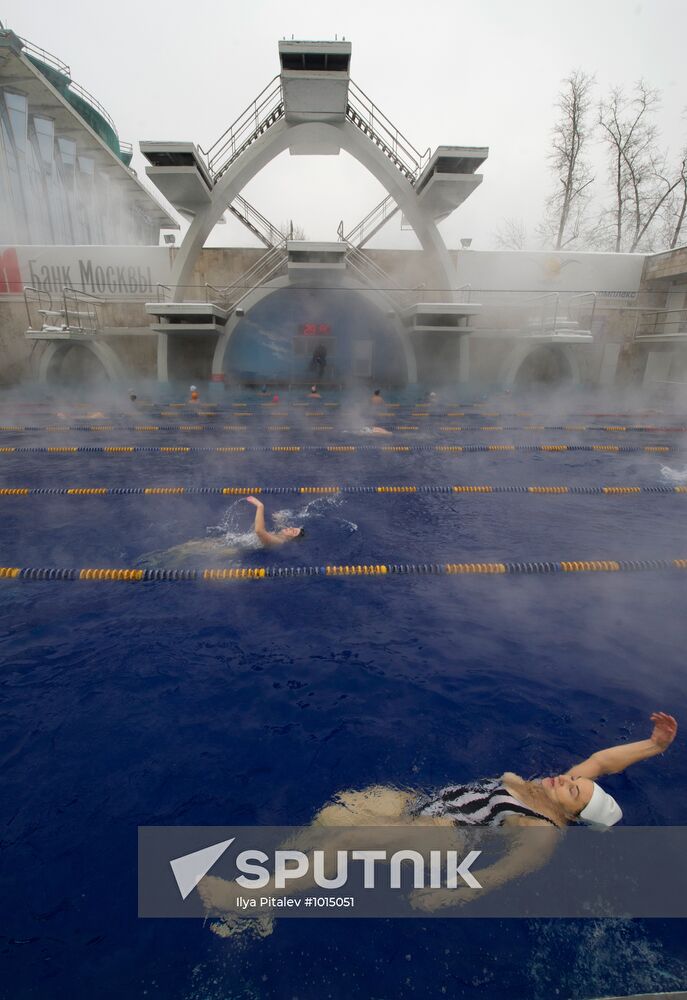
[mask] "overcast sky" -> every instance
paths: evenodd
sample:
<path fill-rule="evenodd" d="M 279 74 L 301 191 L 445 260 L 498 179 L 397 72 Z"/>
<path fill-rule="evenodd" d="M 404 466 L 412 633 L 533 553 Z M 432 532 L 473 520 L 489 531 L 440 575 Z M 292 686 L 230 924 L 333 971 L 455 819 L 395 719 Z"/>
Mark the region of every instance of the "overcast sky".
<path fill-rule="evenodd" d="M 663 95 L 660 123 L 663 141 L 675 155 L 687 139 L 687 57 L 687 0 L 579 0 L 565 4 L 544 0 L 424 0 L 412 3 L 383 0 L 194 0 L 119 0 L 111 4 L 80 0 L 0 0 L 0 21 L 71 65 L 73 78 L 93 93 L 112 114 L 123 140 L 191 140 L 208 147 L 278 71 L 277 41 L 281 38 L 332 39 L 337 34 L 353 42 L 351 76 L 419 150 L 439 144 L 489 146 L 482 186 L 441 227 L 446 243 L 454 248 L 462 237 L 472 237 L 475 250 L 493 248 L 495 232 L 505 217 L 522 218 L 531 232 L 542 215 L 544 196 L 553 184 L 545 162 L 560 79 L 575 67 L 597 75 L 599 97 L 615 84 L 629 87 L 642 76 Z M 289 157 L 287 152 L 267 167 L 242 193 L 276 224 L 292 218 L 314 239 L 334 239 L 340 218 L 351 229 L 385 194 L 375 180 L 345 153 L 337 157 Z M 250 234 L 234 222 L 214 229 L 210 244 L 252 245 Z M 396 217 L 371 245 L 414 246 L 414 234 L 401 232 Z M 145 167 L 138 151 L 133 163 L 141 176 Z M 599 176 L 604 169 L 599 150 Z"/>

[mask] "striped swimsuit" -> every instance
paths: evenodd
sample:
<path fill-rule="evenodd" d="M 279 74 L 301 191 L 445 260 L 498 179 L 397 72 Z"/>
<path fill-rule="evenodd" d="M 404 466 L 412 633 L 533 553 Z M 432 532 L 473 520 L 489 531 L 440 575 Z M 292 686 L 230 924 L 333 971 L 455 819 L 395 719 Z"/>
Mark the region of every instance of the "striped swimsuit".
<path fill-rule="evenodd" d="M 410 814 L 435 817 L 450 816 L 456 826 L 500 826 L 508 816 L 523 816 L 543 820 L 555 826 L 552 820 L 519 801 L 505 788 L 500 779 L 486 779 L 465 784 L 445 787 L 433 795 L 419 796 L 409 807 Z"/>

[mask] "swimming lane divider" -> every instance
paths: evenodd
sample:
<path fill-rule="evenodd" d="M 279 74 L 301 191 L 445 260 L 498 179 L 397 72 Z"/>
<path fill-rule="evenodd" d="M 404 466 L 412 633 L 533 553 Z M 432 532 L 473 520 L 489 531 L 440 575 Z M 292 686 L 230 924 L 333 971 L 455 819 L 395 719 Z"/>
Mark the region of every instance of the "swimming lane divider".
<path fill-rule="evenodd" d="M 321 445 L 297 444 L 229 446 L 149 446 L 139 445 L 57 446 L 0 446 L 0 454 L 73 454 L 77 453 L 122 454 L 142 452 L 168 454 L 201 453 L 213 453 L 220 454 L 258 452 L 289 453 L 310 452 L 348 453 L 365 452 L 424 453 L 434 452 L 445 453 L 461 453 L 488 452 L 492 453 L 543 452 L 654 453 L 667 453 L 680 450 L 677 446 L 665 445 L 629 446 L 625 445 L 593 444 L 588 445 L 541 443 L 537 444 L 495 444 L 463 445 L 455 444 L 433 445 L 358 445 L 339 444 Z"/>
<path fill-rule="evenodd" d="M 284 432 L 298 429 L 305 431 L 320 432 L 336 430 L 335 426 L 326 424 L 297 428 L 287 424 L 262 424 L 251 426 L 244 424 L 225 424 L 123 425 L 98 423 L 90 425 L 45 425 L 41 426 L 19 425 L 0 425 L 0 433 L 41 432 L 53 433 L 58 432 L 101 433 L 114 431 L 163 433 L 186 432 L 254 432 L 263 430 L 270 432 Z M 485 425 L 475 426 L 453 425 L 441 425 L 436 428 L 440 433 L 493 432 L 503 433 L 517 431 L 529 432 L 550 431 L 579 432 L 617 432 L 678 433 L 687 432 L 687 426 L 644 426 L 562 425 Z M 389 424 L 395 432 L 412 432 L 427 429 L 417 424 Z"/>
<path fill-rule="evenodd" d="M 0 487 L 0 497 L 19 496 L 76 496 L 80 497 L 125 496 L 178 496 L 233 495 L 246 496 L 254 494 L 280 495 L 382 494 L 386 495 L 453 494 L 487 495 L 491 494 L 562 495 L 633 495 L 646 494 L 657 495 L 678 494 L 687 496 L 687 485 L 640 486 L 636 485 L 583 486 L 515 485 L 381 485 L 359 486 L 334 485 L 322 486 L 286 486 L 280 487 L 258 486 L 202 486 L 72 487 Z"/>
<path fill-rule="evenodd" d="M 0 579 L 50 581 L 139 582 L 223 582 L 233 580 L 291 579 L 298 578 L 388 577 L 401 575 L 432 576 L 482 575 L 491 576 L 516 575 L 537 575 L 567 573 L 658 571 L 687 570 L 687 558 L 649 560 L 593 560 L 538 562 L 498 562 L 476 563 L 331 565 L 317 566 L 171 570 L 167 569 L 30 567 L 0 567 Z"/>

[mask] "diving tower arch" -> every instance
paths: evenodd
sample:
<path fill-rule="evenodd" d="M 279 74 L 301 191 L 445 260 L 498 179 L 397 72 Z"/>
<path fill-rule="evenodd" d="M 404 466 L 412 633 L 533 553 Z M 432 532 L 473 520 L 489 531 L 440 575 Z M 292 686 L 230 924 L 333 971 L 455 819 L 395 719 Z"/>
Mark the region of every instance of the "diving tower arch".
<path fill-rule="evenodd" d="M 409 302 L 407 295 L 401 308 L 394 302 L 401 337 L 409 375 L 417 372 L 411 335 L 430 331 L 458 337 L 461 375 L 467 377 L 468 318 L 480 309 L 474 303 L 468 311 L 460 306 L 456 270 L 437 225 L 478 186 L 482 178 L 475 171 L 489 153 L 485 148 L 443 146 L 421 154 L 350 79 L 350 42 L 279 42 L 281 72 L 207 152 L 190 143 L 141 142 L 141 151 L 148 160 L 147 175 L 180 212 L 192 221 L 175 257 L 170 280 L 171 301 L 163 312 L 151 302 L 147 311 L 158 318 L 158 378 L 167 381 L 169 338 L 182 331 L 172 327 L 176 321 L 188 329 L 185 295 L 205 240 L 228 208 L 256 234 L 255 228 L 237 204 L 247 205 L 240 193 L 266 166 L 287 149 L 294 155 L 338 155 L 343 149 L 381 184 L 385 191 L 384 219 L 400 211 L 420 242 L 435 289 L 441 289 L 441 302 Z M 235 322 L 232 318 L 239 300 L 243 312 L 260 284 L 268 284 L 278 266 L 271 271 L 262 271 L 258 280 L 230 302 L 224 302 L 229 330 L 216 330 L 218 337 L 212 374 L 216 375 Z M 271 252 L 274 226 L 265 238 L 257 233 Z M 353 251 L 359 254 L 370 235 L 369 229 Z M 286 241 L 284 237 L 281 264 L 286 260 Z M 197 332 L 209 333 L 207 322 Z"/>
<path fill-rule="evenodd" d="M 184 286 L 188 286 L 195 264 L 207 238 L 232 201 L 255 176 L 286 149 L 309 147 L 312 155 L 318 155 L 318 149 L 331 150 L 334 144 L 354 157 L 384 188 L 400 207 L 425 252 L 436 266 L 445 288 L 452 293 L 457 289 L 456 273 L 447 248 L 434 221 L 418 202 L 415 193 L 406 176 L 397 170 L 375 143 L 347 120 L 339 123 L 315 122 L 293 123 L 283 118 L 262 135 L 231 164 L 212 189 L 211 198 L 207 206 L 195 215 L 175 258 L 170 281 L 176 302 L 182 300 Z"/>
<path fill-rule="evenodd" d="M 38 360 L 36 373 L 37 381 L 44 383 L 51 382 L 57 375 L 62 364 L 70 352 L 81 352 L 95 359 L 99 364 L 100 369 L 108 381 L 115 384 L 125 382 L 126 372 L 116 351 L 108 344 L 97 340 L 81 337 L 57 341 L 53 340 L 48 341 Z"/>
<path fill-rule="evenodd" d="M 228 319 L 222 332 L 218 337 L 212 361 L 212 376 L 218 378 L 224 374 L 226 361 L 232 338 L 243 318 L 234 312 Z M 276 292 L 288 288 L 299 288 L 290 276 L 286 275 L 267 280 L 250 291 L 242 301 L 242 309 L 246 315 L 261 302 Z M 371 304 L 383 313 L 388 313 L 388 302 L 382 294 L 368 288 L 361 282 L 347 276 L 340 280 L 337 288 L 355 292 L 363 297 Z M 400 349 L 405 364 L 408 382 L 413 383 L 417 380 L 417 367 L 415 355 L 406 330 L 402 324 L 396 323 L 395 327 Z"/>

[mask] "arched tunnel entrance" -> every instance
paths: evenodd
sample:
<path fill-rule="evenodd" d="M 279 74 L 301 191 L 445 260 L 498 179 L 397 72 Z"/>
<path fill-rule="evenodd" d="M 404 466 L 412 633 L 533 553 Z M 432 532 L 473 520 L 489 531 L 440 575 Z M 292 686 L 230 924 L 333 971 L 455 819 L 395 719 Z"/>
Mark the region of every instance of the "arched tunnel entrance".
<path fill-rule="evenodd" d="M 40 379 L 51 384 L 90 386 L 110 382 L 110 376 L 103 361 L 86 345 L 71 343 L 55 345 L 56 349 L 47 348 L 40 360 Z"/>
<path fill-rule="evenodd" d="M 224 374 L 227 382 L 286 384 L 290 383 L 349 384 L 361 381 L 369 381 L 404 386 L 408 380 L 408 369 L 397 318 L 391 309 L 388 314 L 368 300 L 361 292 L 348 288 L 317 289 L 289 286 L 265 296 L 238 323 L 228 341 L 224 355 Z"/>
<path fill-rule="evenodd" d="M 540 385 L 556 385 L 574 381 L 575 375 L 569 358 L 565 351 L 556 346 L 542 345 L 530 351 L 523 360 L 516 372 L 514 380 L 515 385 L 521 387 Z"/>

